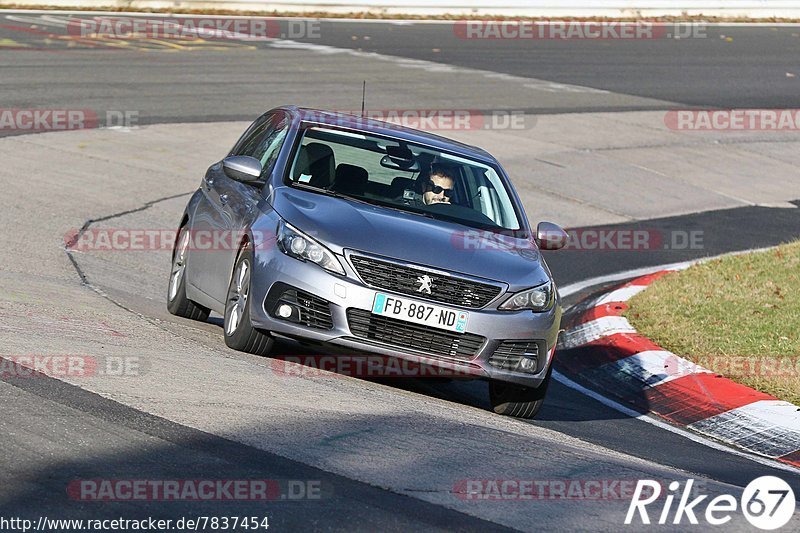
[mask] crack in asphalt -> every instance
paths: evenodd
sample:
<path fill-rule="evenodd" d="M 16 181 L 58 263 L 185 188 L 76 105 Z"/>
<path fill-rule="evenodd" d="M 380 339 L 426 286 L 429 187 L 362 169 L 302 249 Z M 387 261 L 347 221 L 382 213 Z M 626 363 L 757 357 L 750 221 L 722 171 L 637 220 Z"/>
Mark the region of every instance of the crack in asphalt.
<path fill-rule="evenodd" d="M 145 202 L 142 206 L 126 210 L 109 215 L 97 218 L 87 219 L 73 238 L 65 246 L 68 254 L 72 252 L 68 248 L 74 245 L 85 232 L 93 223 L 105 221 L 134 213 L 143 211 L 158 203 L 192 194 L 195 191 L 189 191 L 159 198 L 151 201 Z"/>
<path fill-rule="evenodd" d="M 159 203 L 193 194 L 194 191 L 186 192 L 162 197 L 146 202 L 138 207 L 95 218 L 87 219 L 73 237 L 66 242 L 63 249 L 80 279 L 81 285 L 88 288 L 114 305 L 168 332 L 168 328 L 164 328 L 157 319 L 153 319 L 142 314 L 128 307 L 113 298 L 106 293 L 99 287 L 91 283 L 75 257 L 72 249 L 92 224 L 124 216 L 130 214 L 146 210 Z"/>

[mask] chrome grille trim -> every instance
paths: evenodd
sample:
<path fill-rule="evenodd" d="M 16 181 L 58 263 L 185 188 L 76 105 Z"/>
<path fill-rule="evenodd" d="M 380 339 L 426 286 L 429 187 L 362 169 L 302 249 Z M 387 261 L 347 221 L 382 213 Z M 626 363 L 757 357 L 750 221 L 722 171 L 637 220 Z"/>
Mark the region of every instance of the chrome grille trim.
<path fill-rule="evenodd" d="M 433 301 L 464 308 L 476 309 L 483 308 L 498 297 L 505 288 L 499 285 L 470 279 L 453 274 L 444 274 L 438 270 L 422 266 L 403 264 L 353 253 L 349 258 L 354 270 L 365 283 L 375 288 L 408 295 L 415 298 Z M 421 292 L 418 278 L 428 275 L 432 280 L 431 293 Z"/>

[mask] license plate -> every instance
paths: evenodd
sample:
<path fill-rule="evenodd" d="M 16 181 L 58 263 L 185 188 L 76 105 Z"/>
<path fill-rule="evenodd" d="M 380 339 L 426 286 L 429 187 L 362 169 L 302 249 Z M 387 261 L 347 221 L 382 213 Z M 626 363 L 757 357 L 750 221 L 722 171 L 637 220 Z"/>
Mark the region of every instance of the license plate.
<path fill-rule="evenodd" d="M 468 312 L 449 309 L 439 306 L 404 298 L 377 293 L 373 304 L 372 313 L 414 323 L 461 333 L 465 333 L 469 316 Z"/>

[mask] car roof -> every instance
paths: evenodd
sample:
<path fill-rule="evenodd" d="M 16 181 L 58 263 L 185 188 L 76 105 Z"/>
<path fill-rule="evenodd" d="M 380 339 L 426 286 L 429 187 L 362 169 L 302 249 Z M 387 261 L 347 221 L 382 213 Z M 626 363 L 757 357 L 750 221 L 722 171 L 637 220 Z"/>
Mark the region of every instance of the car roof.
<path fill-rule="evenodd" d="M 456 141 L 448 138 L 423 131 L 367 117 L 363 117 L 352 114 L 295 106 L 282 106 L 274 110 L 284 110 L 299 122 L 310 122 L 385 136 L 427 146 L 447 152 L 455 152 L 462 155 L 499 165 L 496 159 L 490 154 L 481 148 Z"/>

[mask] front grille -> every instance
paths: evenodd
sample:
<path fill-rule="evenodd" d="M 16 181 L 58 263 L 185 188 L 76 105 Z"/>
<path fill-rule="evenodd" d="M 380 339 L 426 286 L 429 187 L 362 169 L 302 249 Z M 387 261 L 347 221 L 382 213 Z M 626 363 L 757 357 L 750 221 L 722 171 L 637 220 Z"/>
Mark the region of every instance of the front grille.
<path fill-rule="evenodd" d="M 411 349 L 432 355 L 467 360 L 474 358 L 486 339 L 477 335 L 467 333 L 461 334 L 373 314 L 369 311 L 357 309 L 347 309 L 349 328 L 354 336 L 395 346 L 401 349 Z"/>
<path fill-rule="evenodd" d="M 516 369 L 520 359 L 524 356 L 537 358 L 537 372 L 541 367 L 542 361 L 539 361 L 540 345 L 543 341 L 534 340 L 526 341 L 504 341 L 498 346 L 490 357 L 488 362 L 493 366 L 505 370 L 514 370 Z"/>
<path fill-rule="evenodd" d="M 274 311 L 282 302 L 291 305 L 299 311 L 299 316 L 293 317 L 291 321 L 311 328 L 328 330 L 333 329 L 333 322 L 329 304 L 326 300 L 282 283 L 277 283 L 272 288 L 265 301 L 265 310 L 272 316 L 278 318 Z"/>
<path fill-rule="evenodd" d="M 422 267 L 416 268 L 359 256 L 351 256 L 351 260 L 359 276 L 368 284 L 375 287 L 406 294 L 412 295 L 416 298 L 431 300 L 445 303 L 456 306 L 470 308 L 481 308 L 490 302 L 503 290 L 498 286 L 474 281 L 462 278 L 441 275 L 427 271 Z M 421 285 L 417 278 L 428 275 L 432 280 L 430 294 L 423 292 L 419 292 Z"/>

